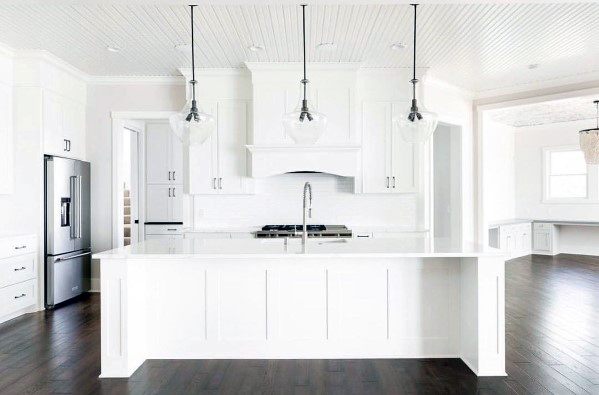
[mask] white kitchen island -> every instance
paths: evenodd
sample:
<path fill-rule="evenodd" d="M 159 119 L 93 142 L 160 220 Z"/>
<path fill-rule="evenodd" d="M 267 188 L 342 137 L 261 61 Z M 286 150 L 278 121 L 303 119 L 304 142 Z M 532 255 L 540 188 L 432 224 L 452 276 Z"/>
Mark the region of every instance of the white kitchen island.
<path fill-rule="evenodd" d="M 147 359 L 276 358 L 460 358 L 479 376 L 505 376 L 504 285 L 504 258 L 499 251 L 478 246 L 454 247 L 440 241 L 417 238 L 396 239 L 351 239 L 344 241 L 309 239 L 305 250 L 299 240 L 266 239 L 150 240 L 139 244 L 93 255 L 101 261 L 101 377 L 128 377 Z"/>

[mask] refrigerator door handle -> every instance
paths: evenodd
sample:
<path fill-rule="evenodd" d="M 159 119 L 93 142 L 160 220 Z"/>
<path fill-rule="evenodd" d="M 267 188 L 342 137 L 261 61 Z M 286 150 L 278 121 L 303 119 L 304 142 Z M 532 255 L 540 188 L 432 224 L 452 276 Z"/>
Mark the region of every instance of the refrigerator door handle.
<path fill-rule="evenodd" d="M 82 238 L 82 177 L 80 176 L 76 176 L 77 182 L 77 238 L 80 239 Z"/>
<path fill-rule="evenodd" d="M 64 258 L 58 258 L 54 261 L 57 262 L 65 261 L 69 260 L 82 257 L 85 256 L 90 255 L 93 253 L 90 251 L 88 252 L 87 252 L 71 256 Z"/>
<path fill-rule="evenodd" d="M 70 179 L 71 208 L 73 213 L 71 217 L 73 220 L 71 221 L 70 234 L 71 239 L 80 239 L 82 235 L 81 232 L 82 223 L 81 212 L 81 176 L 71 176 Z"/>

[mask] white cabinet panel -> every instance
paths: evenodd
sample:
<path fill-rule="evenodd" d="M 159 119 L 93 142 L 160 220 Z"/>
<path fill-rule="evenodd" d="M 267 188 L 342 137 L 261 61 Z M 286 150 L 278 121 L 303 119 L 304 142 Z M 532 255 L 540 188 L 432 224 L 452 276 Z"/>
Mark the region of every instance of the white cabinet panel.
<path fill-rule="evenodd" d="M 336 145 L 351 144 L 353 140 L 353 131 L 354 127 L 353 116 L 353 89 L 345 87 L 330 87 L 322 86 L 317 88 L 318 111 L 325 114 L 328 118 L 327 129 L 321 138 L 319 143 L 326 145 Z"/>
<path fill-rule="evenodd" d="M 392 149 L 391 162 L 391 184 L 392 192 L 401 193 L 417 192 L 418 188 L 420 164 L 420 160 L 422 148 L 422 144 L 417 144 L 406 142 L 398 131 L 392 129 L 391 138 Z M 406 104 L 393 103 L 393 116 L 397 115 Z"/>
<path fill-rule="evenodd" d="M 36 254 L 28 254 L 0 260 L 0 287 L 2 287 L 34 278 L 37 276 L 36 259 Z"/>
<path fill-rule="evenodd" d="M 171 196 L 169 200 L 168 199 L 170 222 L 183 222 L 184 213 L 183 208 L 183 187 L 179 186 L 172 186 L 171 189 Z"/>
<path fill-rule="evenodd" d="M 327 301 L 326 272 L 325 268 L 313 268 L 299 267 L 297 268 L 287 268 L 280 270 L 269 271 L 269 313 L 269 338 L 285 340 L 314 339 L 319 339 L 323 340 L 327 338 Z"/>
<path fill-rule="evenodd" d="M 13 110 L 12 87 L 0 83 L 0 194 L 8 194 L 13 192 L 14 180 L 14 152 L 15 148 L 13 144 L 13 119 L 12 114 Z"/>
<path fill-rule="evenodd" d="M 254 96 L 253 105 L 255 114 L 264 114 L 264 116 L 254 117 L 254 131 L 259 131 L 254 133 L 253 143 L 257 145 L 282 144 L 289 143 L 290 139 L 285 134 L 282 122 L 283 115 L 287 112 L 294 108 L 298 93 L 295 89 L 290 91 L 283 88 L 267 86 L 263 83 L 258 86 L 254 87 Z"/>
<path fill-rule="evenodd" d="M 387 144 L 390 139 L 391 123 L 391 107 L 388 103 L 380 102 L 364 102 L 362 109 L 362 121 L 363 125 L 362 138 L 364 189 L 364 193 L 389 193 L 390 153 Z"/>
<path fill-rule="evenodd" d="M 45 89 L 42 94 L 42 121 L 44 140 L 44 153 L 54 155 L 84 160 L 85 158 L 85 106 L 72 100 L 59 95 L 49 90 Z"/>
<path fill-rule="evenodd" d="M 171 188 L 169 185 L 146 185 L 146 222 L 171 222 L 170 214 Z"/>
<path fill-rule="evenodd" d="M 170 131 L 169 148 L 170 155 L 169 156 L 171 176 L 171 180 L 173 184 L 183 184 L 184 177 L 183 164 L 183 160 L 184 148 L 183 144 L 179 138 L 173 133 L 169 126 L 168 130 Z"/>
<path fill-rule="evenodd" d="M 535 231 L 534 236 L 534 250 L 538 251 L 551 252 L 551 239 L 549 231 Z"/>
<path fill-rule="evenodd" d="M 218 271 L 217 298 L 217 338 L 222 341 L 249 340 L 266 340 L 266 271 L 262 269 L 251 268 L 241 269 L 237 266 L 230 269 L 222 269 Z"/>
<path fill-rule="evenodd" d="M 146 183 L 151 184 L 171 184 L 171 170 L 170 157 L 171 135 L 173 134 L 168 125 L 163 123 L 148 123 L 146 126 L 145 136 L 146 146 Z"/>
<path fill-rule="evenodd" d="M 227 194 L 236 194 L 245 193 L 246 165 L 246 155 L 247 109 L 247 104 L 243 102 L 229 101 L 218 103 L 218 158 L 219 174 L 218 187 L 221 192 Z"/>
<path fill-rule="evenodd" d="M 379 268 L 367 268 L 362 266 L 344 270 L 329 270 L 328 276 L 329 282 L 329 339 L 333 340 L 342 339 L 387 339 L 387 310 L 387 270 Z"/>

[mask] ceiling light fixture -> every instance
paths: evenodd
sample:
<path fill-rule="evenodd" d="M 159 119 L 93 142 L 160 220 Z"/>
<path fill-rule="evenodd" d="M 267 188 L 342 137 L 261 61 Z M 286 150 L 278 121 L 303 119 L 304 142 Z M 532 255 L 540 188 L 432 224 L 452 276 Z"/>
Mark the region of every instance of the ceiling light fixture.
<path fill-rule="evenodd" d="M 539 67 L 539 64 L 535 64 L 537 63 L 534 64 L 530 64 L 526 67 L 529 67 L 527 68 L 531 70 L 536 69 Z"/>
<path fill-rule="evenodd" d="M 596 124 L 595 128 L 586 129 L 579 131 L 579 139 L 580 147 L 584 154 L 586 163 L 590 165 L 599 165 L 599 100 L 593 101 L 597 109 L 596 116 Z"/>
<path fill-rule="evenodd" d="M 306 36 L 305 9 L 306 5 L 302 3 L 302 19 L 303 51 L 303 77 L 300 81 L 300 98 L 298 106 L 291 112 L 284 115 L 283 120 L 284 129 L 289 136 L 294 140 L 296 144 L 305 144 L 310 145 L 315 143 L 326 129 L 327 121 L 327 116 L 316 111 L 314 105 L 308 106 L 308 96 L 307 85 L 309 81 L 306 74 Z"/>
<path fill-rule="evenodd" d="M 336 48 L 336 44 L 333 42 L 322 42 L 317 45 L 317 49 L 322 50 L 332 50 Z"/>
<path fill-rule="evenodd" d="M 412 4 L 414 11 L 413 42 L 413 77 L 411 81 L 412 85 L 412 91 L 413 95 L 410 107 L 398 115 L 394 120 L 395 126 L 401 133 L 404 140 L 410 142 L 424 142 L 432 135 L 437 125 L 437 114 L 429 112 L 421 105 L 419 107 L 416 99 L 416 85 L 418 81 L 416 77 L 416 49 L 417 27 L 417 8 L 418 4 Z"/>
<path fill-rule="evenodd" d="M 192 77 L 190 81 L 191 93 L 191 100 L 187 102 L 182 111 L 173 115 L 169 118 L 170 125 L 173 131 L 186 146 L 193 145 L 201 145 L 211 135 L 215 128 L 215 121 L 214 117 L 201 111 L 201 109 L 197 106 L 195 86 L 197 82 L 195 78 L 195 63 L 194 40 L 194 8 L 197 5 L 190 5 L 191 13 L 191 43 Z"/>
<path fill-rule="evenodd" d="M 404 50 L 407 46 L 408 45 L 402 42 L 399 42 L 391 44 L 390 48 L 393 50 Z"/>
<path fill-rule="evenodd" d="M 249 46 L 248 45 L 248 49 L 253 52 L 260 52 L 264 50 L 265 49 L 264 46 L 256 44 L 254 44 Z"/>
<path fill-rule="evenodd" d="M 184 44 L 178 44 L 174 46 L 175 49 L 181 52 L 185 53 L 189 53 L 191 50 L 191 45 L 186 43 Z"/>
<path fill-rule="evenodd" d="M 115 53 L 120 52 L 121 48 L 120 48 L 116 46 L 110 46 L 110 45 L 105 48 L 110 52 L 111 52 Z"/>

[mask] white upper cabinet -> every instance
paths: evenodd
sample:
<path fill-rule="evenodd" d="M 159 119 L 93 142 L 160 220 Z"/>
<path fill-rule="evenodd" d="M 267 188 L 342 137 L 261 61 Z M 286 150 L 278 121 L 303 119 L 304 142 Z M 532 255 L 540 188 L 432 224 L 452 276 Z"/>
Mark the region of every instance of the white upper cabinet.
<path fill-rule="evenodd" d="M 13 139 L 13 118 L 12 113 L 13 109 L 12 86 L 0 81 L 0 194 L 9 194 L 13 192 L 14 176 L 13 170 L 14 168 L 13 162 L 14 158 L 13 154 L 14 150 Z"/>
<path fill-rule="evenodd" d="M 162 123 L 147 123 L 145 136 L 146 148 L 146 184 L 183 184 L 182 161 L 182 154 L 183 156 L 182 144 L 172 131 L 168 123 L 160 122 Z"/>
<path fill-rule="evenodd" d="M 293 140 L 285 133 L 282 122 L 283 115 L 294 110 L 298 104 L 301 97 L 300 81 L 302 73 L 301 64 L 281 64 L 247 63 L 252 75 L 253 99 L 253 144 L 259 146 L 277 146 L 294 144 Z M 327 129 L 316 144 L 326 146 L 339 146 L 355 144 L 355 123 L 353 118 L 355 103 L 356 79 L 357 66 L 353 64 L 339 64 L 334 67 L 326 64 L 310 64 L 308 68 L 309 90 L 309 104 L 319 112 L 323 113 L 328 117 Z"/>
<path fill-rule="evenodd" d="M 363 193 L 413 193 L 419 191 L 419 168 L 418 164 L 422 149 L 421 145 L 405 142 L 398 132 L 394 130 L 392 120 L 394 115 L 403 103 L 395 103 L 387 101 L 375 101 L 371 102 L 363 102 L 362 112 L 363 166 Z"/>

